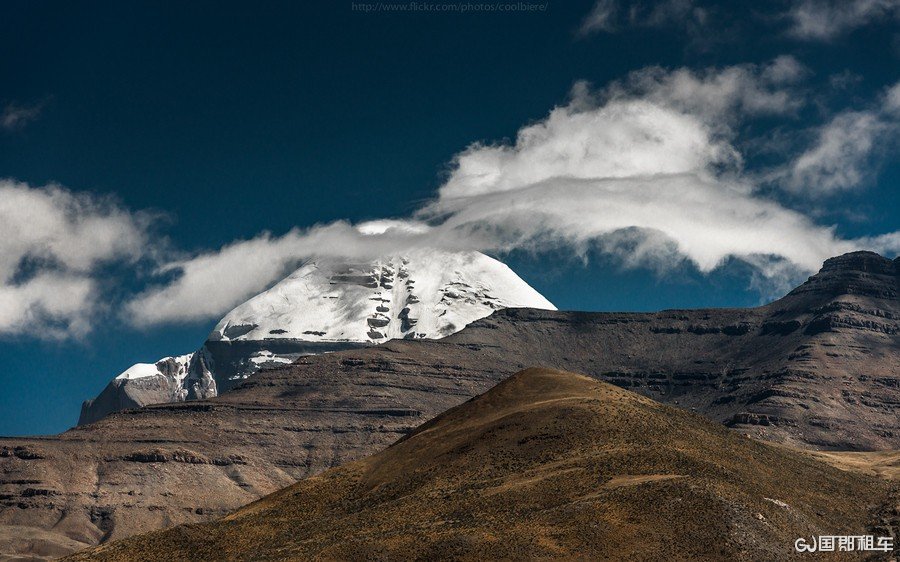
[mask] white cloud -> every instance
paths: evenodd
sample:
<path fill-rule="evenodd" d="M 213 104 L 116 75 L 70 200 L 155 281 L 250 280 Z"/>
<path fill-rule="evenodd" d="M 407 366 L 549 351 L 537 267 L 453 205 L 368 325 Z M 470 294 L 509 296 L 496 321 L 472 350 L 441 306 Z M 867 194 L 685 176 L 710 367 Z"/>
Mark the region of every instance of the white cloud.
<path fill-rule="evenodd" d="M 672 175 L 704 169 L 715 163 L 730 163 L 738 156 L 727 142 L 713 139 L 711 130 L 702 120 L 655 103 L 642 100 L 612 100 L 600 107 L 584 111 L 564 107 L 553 110 L 545 120 L 520 130 L 515 146 L 474 144 L 455 157 L 453 173 L 439 191 L 442 203 L 456 199 L 512 190 L 553 178 L 591 179 L 596 178 L 608 179 L 660 175 Z"/>
<path fill-rule="evenodd" d="M 90 330 L 92 317 L 98 305 L 96 287 L 99 267 L 115 261 L 134 261 L 144 254 L 147 245 L 146 230 L 150 217 L 146 215 L 129 213 L 107 200 L 86 194 L 74 193 L 58 186 L 33 187 L 8 180 L 0 180 L 0 335 L 30 334 L 40 337 L 56 338 L 83 334 Z"/>
<path fill-rule="evenodd" d="M 848 32 L 883 19 L 896 18 L 900 12 L 900 0 L 797 0 L 788 15 L 791 21 L 790 35 L 805 40 L 830 40 Z"/>
<path fill-rule="evenodd" d="M 624 81 L 613 83 L 602 92 L 606 98 L 639 98 L 667 108 L 673 108 L 702 119 L 712 126 L 722 126 L 735 119 L 761 115 L 789 114 L 800 108 L 805 101 L 795 90 L 794 85 L 809 73 L 803 64 L 791 56 L 779 56 L 769 63 L 761 65 L 748 64 L 732 66 L 720 69 L 712 68 L 700 71 L 685 69 L 668 70 L 658 67 L 651 67 L 631 73 Z"/>
<path fill-rule="evenodd" d="M 851 244 L 837 240 L 831 229 L 816 226 L 807 218 L 770 201 L 754 197 L 747 186 L 737 183 L 733 184 L 698 171 L 693 173 L 673 175 L 662 174 L 624 178 L 584 178 L 558 177 L 501 191 L 437 202 L 430 210 L 451 215 L 445 227 L 472 233 L 476 238 L 486 227 L 495 233 L 490 249 L 501 250 L 544 246 L 548 241 L 562 241 L 578 247 L 594 239 L 615 236 L 632 229 L 649 232 L 659 242 L 649 248 L 643 240 L 643 254 L 666 253 L 668 243 L 674 244 L 673 250 L 691 261 L 702 271 L 712 271 L 728 257 L 771 255 L 782 257 L 808 270 L 817 268 L 826 257 L 851 249 Z"/>
<path fill-rule="evenodd" d="M 59 339 L 75 336 L 81 336 L 91 331 L 91 322 L 92 310 L 97 306 L 94 280 L 87 276 L 55 273 L 43 273 L 21 284 L 0 284 L 0 335 L 15 335 L 26 334 L 43 339 Z"/>
<path fill-rule="evenodd" d="M 169 322 L 188 322 L 215 318 L 272 283 L 279 280 L 302 259 L 320 255 L 354 258 L 378 256 L 394 252 L 399 248 L 409 248 L 428 245 L 427 226 L 413 221 L 383 220 L 355 225 L 341 221 L 304 230 L 294 229 L 279 237 L 264 234 L 249 240 L 235 242 L 218 250 L 171 262 L 159 269 L 159 274 L 176 273 L 175 279 L 160 286 L 152 287 L 137 296 L 126 305 L 124 315 L 129 323 L 139 326 L 147 326 Z"/>
<path fill-rule="evenodd" d="M 847 111 L 838 115 L 818 131 L 816 142 L 810 149 L 799 156 L 791 165 L 785 185 L 792 191 L 820 195 L 828 194 L 856 187 L 872 176 L 872 167 L 869 161 L 876 139 L 886 131 L 886 125 L 875 113 Z"/>
<path fill-rule="evenodd" d="M 830 228 L 761 194 L 741 168 L 742 159 L 732 141 L 739 124 L 751 115 L 792 113 L 803 102 L 791 90 L 806 70 L 793 59 L 782 57 L 765 66 L 749 65 L 699 72 L 646 69 L 593 94 L 584 83 L 576 84 L 569 104 L 553 109 L 545 119 L 522 128 L 512 144 L 474 144 L 457 155 L 437 197 L 409 219 L 375 221 L 355 226 L 342 222 L 289 232 L 281 237 L 263 236 L 168 265 L 182 274 L 173 282 L 142 293 L 127 307 L 133 322 L 140 325 L 218 318 L 231 307 L 280 278 L 299 258 L 317 255 L 375 256 L 421 246 L 501 252 L 517 249 L 543 250 L 563 247 L 579 253 L 592 244 L 621 257 L 624 264 L 663 267 L 685 259 L 707 273 L 733 257 L 754 265 L 761 277 L 782 282 L 791 274 L 816 270 L 827 257 L 863 247 L 896 252 L 900 245 L 895 234 L 861 240 L 843 240 Z"/>
<path fill-rule="evenodd" d="M 629 23 L 636 26 L 653 27 L 659 27 L 685 21 L 694 21 L 702 24 L 707 16 L 706 10 L 696 6 L 697 2 L 693 0 L 658 0 L 654 2 L 630 2 L 628 13 Z"/>
<path fill-rule="evenodd" d="M 44 102 L 28 105 L 24 105 L 13 102 L 9 102 L 5 107 L 0 118 L 0 126 L 9 131 L 20 129 L 39 116 L 44 106 Z"/>
<path fill-rule="evenodd" d="M 579 29 L 579 33 L 583 35 L 598 31 L 612 32 L 615 28 L 614 19 L 618 10 L 617 0 L 597 0 L 594 5 L 591 11 L 583 21 Z"/>
<path fill-rule="evenodd" d="M 571 104 L 553 110 L 545 120 L 521 129 L 514 144 L 474 145 L 455 157 L 454 168 L 435 201 L 420 213 L 420 217 L 446 217 L 436 229 L 472 239 L 488 250 L 499 250 L 544 245 L 549 240 L 562 241 L 578 247 L 598 238 L 612 252 L 627 231 L 628 251 L 634 254 L 635 229 L 646 234 L 638 249 L 653 260 L 673 251 L 694 263 L 701 271 L 710 271 L 734 256 L 760 267 L 772 255 L 807 271 L 816 269 L 824 259 L 863 245 L 886 251 L 892 247 L 887 238 L 852 241 L 839 239 L 832 228 L 817 225 L 810 218 L 762 195 L 741 168 L 741 157 L 731 143 L 732 125 L 755 114 L 793 112 L 801 102 L 788 91 L 775 85 L 796 82 L 806 70 L 793 59 L 781 58 L 764 67 L 736 67 L 700 73 L 654 69 L 640 72 L 594 96 L 586 96 L 580 85 Z M 830 172 L 850 177 L 856 170 L 852 165 L 842 169 L 839 162 Z M 865 122 L 858 128 L 869 132 Z"/>
<path fill-rule="evenodd" d="M 735 31 L 740 29 L 742 15 L 732 8 L 725 9 L 716 3 L 697 0 L 649 0 L 626 2 L 619 0 L 596 0 L 591 10 L 582 21 L 577 32 L 582 36 L 598 33 L 613 33 L 634 29 L 682 29 L 690 39 L 689 46 L 708 49 L 715 43 L 735 41 Z M 790 0 L 787 8 L 775 17 L 769 17 L 760 12 L 753 16 L 759 22 L 786 23 L 788 36 L 805 41 L 829 41 L 861 27 L 900 18 L 900 0 Z"/>
<path fill-rule="evenodd" d="M 794 192 L 815 196 L 822 196 L 860 187 L 875 177 L 878 167 L 873 160 L 878 151 L 894 142 L 900 130 L 900 87 L 899 83 L 886 91 L 877 106 L 866 110 L 844 111 L 836 115 L 827 123 L 818 128 L 812 145 L 776 174 L 784 187 Z"/>
<path fill-rule="evenodd" d="M 579 29 L 579 34 L 584 35 L 596 32 L 612 33 L 626 27 L 641 28 L 655 28 L 683 24 L 697 26 L 705 23 L 708 15 L 706 10 L 697 6 L 693 0 L 658 0 L 650 2 L 637 2 L 623 3 L 618 0 L 596 0 L 589 14 L 584 18 Z"/>
<path fill-rule="evenodd" d="M 798 60 L 794 57 L 790 55 L 779 55 L 771 63 L 764 67 L 762 74 L 763 79 L 770 84 L 791 84 L 799 82 L 810 74 L 810 70 Z"/>
<path fill-rule="evenodd" d="M 173 319 L 188 321 L 204 319 L 218 315 L 282 274 L 289 261 L 297 258 L 302 249 L 296 245 L 296 236 L 292 233 L 280 238 L 263 235 L 251 240 L 233 243 L 216 252 L 203 254 L 188 259 L 173 262 L 161 269 L 159 273 L 176 272 L 180 275 L 174 282 L 147 291 L 128 304 L 127 313 L 130 321 L 137 325 L 149 325 Z"/>
<path fill-rule="evenodd" d="M 752 185 L 740 178 L 740 157 L 733 146 L 709 124 L 725 115 L 791 110 L 795 104 L 788 95 L 765 89 L 761 76 L 742 67 L 699 76 L 683 70 L 667 73 L 652 68 L 596 96 L 597 105 L 591 105 L 580 88 L 571 104 L 553 110 L 545 120 L 521 129 L 513 145 L 473 145 L 456 157 L 454 168 L 435 201 L 419 214 L 423 217 L 447 217 L 437 229 L 472 239 L 488 250 L 503 250 L 544 244 L 549 238 L 579 246 L 600 237 L 608 247 L 626 231 L 650 232 L 652 240 L 666 241 L 648 250 L 645 239 L 642 252 L 652 255 L 669 245 L 704 271 L 711 271 L 730 256 L 776 255 L 812 270 L 827 257 L 851 246 L 835 238 L 831 229 L 816 226 L 808 218 L 757 195 Z M 760 92 L 752 102 L 747 93 Z"/>
<path fill-rule="evenodd" d="M 893 116 L 900 116 L 900 82 L 899 82 L 889 88 L 884 97 L 883 107 L 885 112 Z"/>

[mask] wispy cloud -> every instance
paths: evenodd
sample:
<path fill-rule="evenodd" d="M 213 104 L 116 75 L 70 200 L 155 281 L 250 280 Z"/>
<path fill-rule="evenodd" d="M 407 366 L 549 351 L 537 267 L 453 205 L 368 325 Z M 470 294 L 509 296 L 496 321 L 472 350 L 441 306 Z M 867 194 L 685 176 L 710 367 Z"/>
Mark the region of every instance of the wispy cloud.
<path fill-rule="evenodd" d="M 590 11 L 580 23 L 576 33 L 582 37 L 597 33 L 621 33 L 632 30 L 651 29 L 663 29 L 682 30 L 690 39 L 688 46 L 705 50 L 717 43 L 738 41 L 744 34 L 740 32 L 747 17 L 756 24 L 771 27 L 773 32 L 784 33 L 791 38 L 802 41 L 830 41 L 859 28 L 900 18 L 900 0 L 790 0 L 782 11 L 774 17 L 752 9 L 738 10 L 739 4 L 722 5 L 702 0 L 645 0 L 634 2 L 619 0 L 596 0 Z"/>
<path fill-rule="evenodd" d="M 109 200 L 86 194 L 77 194 L 58 186 L 33 187 L 8 180 L 0 180 L 0 335 L 15 335 L 26 334 L 44 338 L 78 337 L 90 331 L 94 315 L 102 306 L 99 292 L 99 270 L 106 264 L 113 262 L 134 262 L 148 250 L 147 230 L 151 217 L 144 213 L 131 213 Z"/>
<path fill-rule="evenodd" d="M 379 220 L 354 225 L 343 220 L 304 229 L 296 228 L 280 236 L 263 233 L 253 239 L 236 241 L 217 250 L 171 261 L 158 268 L 157 273 L 163 277 L 175 274 L 174 279 L 147 289 L 127 303 L 121 315 L 126 322 L 142 327 L 175 322 L 190 322 L 217 318 L 240 302 L 283 277 L 303 260 L 317 256 L 364 259 L 420 248 L 472 249 L 472 243 L 464 237 L 446 236 L 442 238 L 432 227 L 412 219 L 397 220 Z"/>
<path fill-rule="evenodd" d="M 582 20 L 576 31 L 577 37 L 584 38 L 596 34 L 622 34 L 633 31 L 662 30 L 675 32 L 686 38 L 685 48 L 692 51 L 708 52 L 724 44 L 740 40 L 748 14 L 725 9 L 710 0 L 649 0 L 634 2 L 627 2 L 623 0 L 596 0 L 591 10 Z"/>
<path fill-rule="evenodd" d="M 815 139 L 811 146 L 775 174 L 786 188 L 794 192 L 815 196 L 823 196 L 860 187 L 873 180 L 878 170 L 878 152 L 884 153 L 894 145 L 900 135 L 900 81 L 884 94 L 875 106 L 867 109 L 842 111 L 815 131 Z"/>
<path fill-rule="evenodd" d="M 614 82 L 599 93 L 600 97 L 638 98 L 700 118 L 711 126 L 720 128 L 732 124 L 735 120 L 764 115 L 780 115 L 793 113 L 805 103 L 803 96 L 795 87 L 809 72 L 804 65 L 792 56 L 787 55 L 777 57 L 767 64 L 747 64 L 701 70 L 681 69 L 669 70 L 658 67 L 651 67 L 630 73 L 624 80 Z"/>
<path fill-rule="evenodd" d="M 786 187 L 795 192 L 804 192 L 816 195 L 823 195 L 858 187 L 874 175 L 873 167 L 870 163 L 870 157 L 876 145 L 876 139 L 889 131 L 889 126 L 874 113 L 865 111 L 847 111 L 835 116 L 830 122 L 819 129 L 814 145 L 797 157 L 787 170 Z"/>
<path fill-rule="evenodd" d="M 29 123 L 37 119 L 40 115 L 45 105 L 44 101 L 31 104 L 22 104 L 15 102 L 10 102 L 6 104 L 0 117 L 0 126 L 7 131 L 13 131 L 22 129 Z"/>
<path fill-rule="evenodd" d="M 791 23 L 789 33 L 798 39 L 827 41 L 858 28 L 881 21 L 897 18 L 900 14 L 900 0 L 797 0 L 788 13 L 788 18 Z"/>
<path fill-rule="evenodd" d="M 582 21 L 578 31 L 582 35 L 598 32 L 614 33 L 629 28 L 654 28 L 674 26 L 704 24 L 708 15 L 708 11 L 692 0 L 660 0 L 645 2 L 622 2 L 618 0 L 597 0 L 588 14 Z"/>
<path fill-rule="evenodd" d="M 619 7 L 617 0 L 597 0 L 594 5 L 590 13 L 585 17 L 580 26 L 578 32 L 582 35 L 586 35 L 595 32 L 614 32 L 617 28 L 617 22 L 615 21 L 618 15 Z"/>

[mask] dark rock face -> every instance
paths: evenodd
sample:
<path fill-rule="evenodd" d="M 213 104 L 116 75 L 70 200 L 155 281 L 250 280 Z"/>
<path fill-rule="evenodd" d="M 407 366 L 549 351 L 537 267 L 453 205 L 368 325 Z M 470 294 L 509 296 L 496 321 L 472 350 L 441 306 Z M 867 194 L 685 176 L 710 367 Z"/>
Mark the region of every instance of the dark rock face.
<path fill-rule="evenodd" d="M 96 398 L 83 402 L 78 424 L 83 425 L 97 421 L 111 412 L 142 407 L 146 403 L 157 401 L 161 397 L 173 397 L 182 391 L 181 385 L 177 384 L 170 378 L 160 375 L 151 377 L 129 380 L 116 379 L 110 382 Z"/>
<path fill-rule="evenodd" d="M 874 252 L 866 251 L 859 251 L 845 254 L 826 260 L 821 269 L 821 273 L 828 273 L 837 272 L 854 276 L 860 273 L 878 275 L 897 276 L 900 265 L 900 258 L 896 258 L 892 261 Z"/>
<path fill-rule="evenodd" d="M 381 346 L 299 358 L 293 365 L 263 371 L 214 399 L 154 406 L 118 413 L 55 437 L 0 440 L 0 553 L 21 552 L 19 537 L 27 533 L 31 551 L 59 552 L 178 523 L 210 519 L 311 474 L 382 449 L 431 417 L 486 390 L 513 373 L 530 366 L 561 368 L 608 381 L 666 403 L 699 413 L 753 436 L 797 446 L 838 449 L 900 449 L 900 313 L 898 263 L 870 253 L 855 253 L 828 261 L 821 271 L 785 297 L 769 305 L 751 309 L 678 310 L 655 313 L 587 313 L 508 309 L 476 322 L 457 334 L 438 341 L 393 341 Z M 23 495 L 26 488 L 58 491 L 59 495 Z M 203 463 L 172 461 L 177 457 L 209 460 Z M 236 459 L 241 463 L 219 464 L 214 459 Z M 28 450 L 28 461 L 13 453 Z"/>
<path fill-rule="evenodd" d="M 239 385 L 253 372 L 257 371 L 257 366 L 250 364 L 250 358 L 262 351 L 282 357 L 299 357 L 309 355 L 335 352 L 366 347 L 366 344 L 357 342 L 316 342 L 282 338 L 261 340 L 207 341 L 201 350 L 208 356 L 208 361 L 214 366 L 211 370 L 215 372 L 216 384 L 220 393 L 224 393 Z M 276 362 L 267 367 L 280 366 Z"/>
<path fill-rule="evenodd" d="M 253 358 L 261 354 L 277 354 L 280 358 L 301 356 L 366 347 L 362 342 L 314 342 L 285 338 L 260 340 L 209 340 L 191 356 L 187 372 L 182 381 L 176 377 L 179 367 L 173 358 L 163 359 L 156 364 L 161 375 L 134 379 L 113 379 L 97 397 L 83 402 L 78 425 L 84 425 L 95 422 L 112 413 L 149 405 L 211 398 L 238 385 L 251 374 L 262 368 L 277 366 L 281 363 L 267 363 Z"/>
<path fill-rule="evenodd" d="M 851 295 L 896 301 L 898 297 L 898 286 L 897 281 L 900 270 L 900 258 L 890 260 L 872 252 L 861 251 L 847 254 L 826 260 L 819 273 L 810 278 L 807 282 L 790 292 L 788 297 L 807 294 L 813 294 L 819 297 L 838 297 L 842 295 Z"/>

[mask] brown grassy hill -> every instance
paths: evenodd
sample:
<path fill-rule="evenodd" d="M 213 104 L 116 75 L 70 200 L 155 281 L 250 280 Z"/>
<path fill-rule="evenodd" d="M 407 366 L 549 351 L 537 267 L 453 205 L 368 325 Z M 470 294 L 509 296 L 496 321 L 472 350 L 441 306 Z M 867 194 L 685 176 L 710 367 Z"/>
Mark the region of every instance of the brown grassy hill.
<path fill-rule="evenodd" d="M 687 559 L 782 559 L 791 555 L 794 538 L 801 536 L 863 532 L 885 506 L 889 485 L 886 481 L 836 469 L 801 453 L 749 439 L 701 417 L 584 376 L 543 369 L 526 369 L 484 394 L 442 414 L 379 454 L 333 469 L 259 500 L 222 520 L 133 537 L 73 556 L 71 560 L 324 559 L 572 558 Z"/>

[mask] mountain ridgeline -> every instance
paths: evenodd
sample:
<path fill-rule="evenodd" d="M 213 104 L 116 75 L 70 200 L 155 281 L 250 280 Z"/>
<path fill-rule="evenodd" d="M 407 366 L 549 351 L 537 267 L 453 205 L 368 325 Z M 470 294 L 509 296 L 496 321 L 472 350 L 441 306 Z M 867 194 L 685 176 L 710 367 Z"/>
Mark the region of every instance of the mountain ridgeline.
<path fill-rule="evenodd" d="M 865 251 L 829 259 L 818 273 L 784 297 L 768 305 L 747 309 L 673 310 L 651 313 L 592 313 L 506 308 L 441 340 L 405 339 L 322 355 L 300 356 L 294 362 L 259 371 L 216 397 L 117 412 L 54 437 L 1 439 L 0 449 L 0 553 L 59 554 L 153 529 L 212 519 L 307 476 L 381 450 L 435 416 L 482 393 L 519 370 L 536 366 L 577 372 L 703 416 L 739 433 L 801 448 L 863 450 L 900 449 L 900 263 Z"/>

